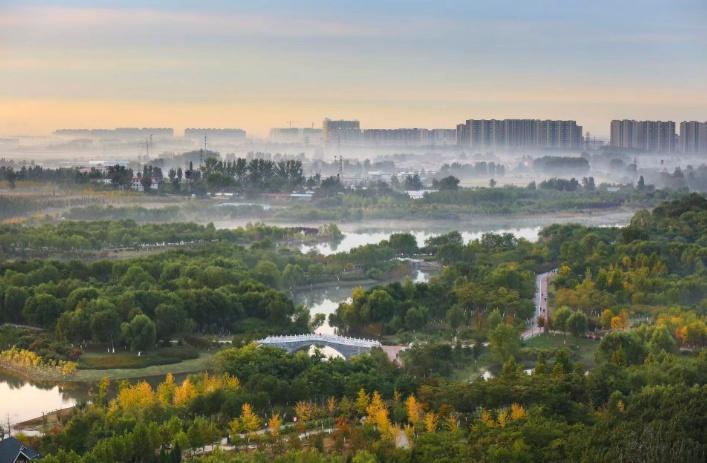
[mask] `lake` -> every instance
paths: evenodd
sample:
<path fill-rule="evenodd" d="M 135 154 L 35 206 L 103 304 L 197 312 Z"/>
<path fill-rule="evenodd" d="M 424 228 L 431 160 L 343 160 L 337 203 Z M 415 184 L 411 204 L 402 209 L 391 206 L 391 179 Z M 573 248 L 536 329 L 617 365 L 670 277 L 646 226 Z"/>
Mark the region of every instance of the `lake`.
<path fill-rule="evenodd" d="M 0 370 L 0 422 L 4 427 L 8 420 L 13 424 L 41 416 L 46 413 L 74 406 L 79 401 L 85 400 L 88 396 L 86 387 L 77 385 L 67 384 L 58 385 L 37 383 L 33 383 Z"/>

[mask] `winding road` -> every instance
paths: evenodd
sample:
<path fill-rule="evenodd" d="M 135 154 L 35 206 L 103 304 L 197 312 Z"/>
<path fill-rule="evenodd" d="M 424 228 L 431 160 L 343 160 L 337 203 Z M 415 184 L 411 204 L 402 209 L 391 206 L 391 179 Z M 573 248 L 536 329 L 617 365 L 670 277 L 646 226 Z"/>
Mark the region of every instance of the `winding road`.
<path fill-rule="evenodd" d="M 544 328 L 538 326 L 537 321 L 540 316 L 547 317 L 548 313 L 547 307 L 548 283 L 549 278 L 556 270 L 550 270 L 552 271 L 536 275 L 536 291 L 534 300 L 535 306 L 535 312 L 532 319 L 531 319 L 527 329 L 523 332 L 521 336 L 524 341 L 532 337 L 540 334 L 544 332 Z"/>

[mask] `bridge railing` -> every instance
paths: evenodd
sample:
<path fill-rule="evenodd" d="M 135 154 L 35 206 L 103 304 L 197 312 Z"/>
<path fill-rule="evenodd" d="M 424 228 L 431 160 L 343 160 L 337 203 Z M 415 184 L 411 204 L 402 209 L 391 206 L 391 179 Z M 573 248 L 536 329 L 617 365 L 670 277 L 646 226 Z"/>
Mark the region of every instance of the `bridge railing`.
<path fill-rule="evenodd" d="M 310 334 L 290 335 L 278 335 L 270 336 L 258 341 L 258 344 L 277 344 L 301 342 L 314 342 L 318 341 L 351 346 L 364 347 L 380 347 L 381 343 L 377 340 L 357 338 L 342 336 L 311 333 Z"/>

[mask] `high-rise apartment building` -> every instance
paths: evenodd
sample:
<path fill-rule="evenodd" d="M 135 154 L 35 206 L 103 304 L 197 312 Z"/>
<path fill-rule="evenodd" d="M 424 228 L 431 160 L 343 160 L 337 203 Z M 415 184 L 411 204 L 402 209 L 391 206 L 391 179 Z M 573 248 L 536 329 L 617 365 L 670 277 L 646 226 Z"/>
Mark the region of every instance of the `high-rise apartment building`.
<path fill-rule="evenodd" d="M 685 121 L 680 123 L 680 131 L 679 140 L 680 150 L 684 153 L 698 154 L 707 153 L 707 122 Z"/>
<path fill-rule="evenodd" d="M 323 120 L 322 133 L 322 137 L 325 145 L 355 144 L 360 142 L 362 134 L 359 121 L 355 120 L 332 120 L 327 118 Z"/>
<path fill-rule="evenodd" d="M 670 153 L 676 151 L 676 142 L 675 123 L 671 121 L 646 121 L 624 120 L 612 120 L 611 125 L 610 146 L 618 148 L 660 153 Z"/>
<path fill-rule="evenodd" d="M 457 145 L 479 147 L 513 148 L 517 147 L 528 148 L 564 148 L 569 149 L 582 147 L 582 126 L 577 125 L 575 121 L 567 121 L 520 119 L 488 120 L 471 119 L 457 126 Z"/>

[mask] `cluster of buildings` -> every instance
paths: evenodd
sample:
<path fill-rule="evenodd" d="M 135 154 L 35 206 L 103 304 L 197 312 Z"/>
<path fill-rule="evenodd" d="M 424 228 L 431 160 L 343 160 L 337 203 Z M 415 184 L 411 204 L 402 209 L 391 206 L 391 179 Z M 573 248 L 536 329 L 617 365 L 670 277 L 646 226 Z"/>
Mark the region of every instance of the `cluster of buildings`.
<path fill-rule="evenodd" d="M 270 129 L 269 140 L 276 143 L 299 144 L 337 148 L 343 146 L 375 147 L 456 146 L 477 149 L 557 149 L 576 150 L 591 146 L 588 133 L 584 138 L 582 126 L 571 120 L 511 119 L 469 119 L 452 129 L 401 128 L 393 129 L 362 129 L 358 120 L 334 120 L 325 118 L 321 128 L 303 128 L 291 127 Z M 677 124 L 671 121 L 612 120 L 610 127 L 610 146 L 619 149 L 644 152 L 702 154 L 707 153 L 707 122 L 687 121 Z M 108 140 L 146 140 L 148 153 L 153 137 L 163 143 L 176 142 L 201 145 L 234 146 L 247 141 L 247 131 L 236 128 L 185 128 L 183 139 L 175 138 L 173 128 L 117 128 L 113 129 L 63 129 L 55 131 L 55 135 L 66 137 Z"/>
<path fill-rule="evenodd" d="M 339 120 L 323 119 L 322 140 L 325 146 L 349 145 L 382 146 L 417 146 L 450 145 L 456 144 L 456 129 L 448 129 L 403 128 L 395 129 L 361 129 L 359 121 L 355 120 Z"/>
<path fill-rule="evenodd" d="M 584 142 L 582 126 L 577 125 L 576 121 L 524 119 L 470 119 L 458 125 L 456 130 L 457 144 L 461 146 L 467 146 L 475 148 L 485 148 L 489 147 L 502 148 L 557 148 L 574 149 L 583 147 Z"/>
<path fill-rule="evenodd" d="M 612 120 L 611 125 L 610 146 L 623 149 L 659 153 L 673 153 L 680 152 L 688 154 L 707 153 L 707 122 L 687 121 L 681 122 L 679 128 L 679 135 L 676 131 L 676 123 L 672 121 L 647 121 L 625 120 Z"/>
<path fill-rule="evenodd" d="M 324 147 L 353 146 L 419 146 L 454 145 L 478 149 L 556 149 L 579 150 L 591 145 L 590 138 L 583 135 L 583 127 L 572 120 L 504 119 L 470 119 L 452 129 L 433 129 L 411 128 L 389 129 L 362 129 L 358 120 L 338 120 L 324 119 L 321 132 L 321 139 Z M 610 147 L 636 151 L 662 153 L 680 152 L 690 154 L 707 153 L 707 122 L 682 122 L 679 126 L 680 133 L 676 134 L 676 123 L 668 121 L 613 120 L 611 124 Z"/>
<path fill-rule="evenodd" d="M 382 146 L 417 146 L 450 145 L 479 148 L 511 148 L 515 147 L 530 148 L 579 148 L 583 146 L 582 127 L 577 125 L 575 121 L 559 121 L 526 119 L 482 120 L 471 119 L 453 129 L 432 129 L 412 128 L 390 129 L 361 129 L 358 120 L 335 120 L 325 119 L 323 123 L 322 135 L 324 146 L 351 145 Z"/>

